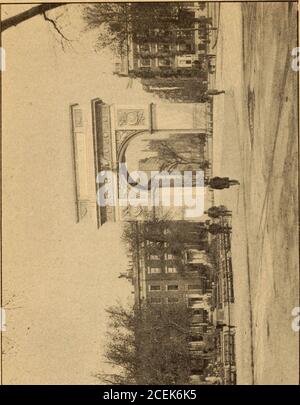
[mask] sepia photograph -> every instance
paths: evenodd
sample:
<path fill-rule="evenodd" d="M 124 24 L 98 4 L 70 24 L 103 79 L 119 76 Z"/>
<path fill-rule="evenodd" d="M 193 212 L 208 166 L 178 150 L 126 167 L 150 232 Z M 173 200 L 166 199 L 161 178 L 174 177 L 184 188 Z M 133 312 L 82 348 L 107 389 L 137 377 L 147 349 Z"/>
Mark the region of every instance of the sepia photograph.
<path fill-rule="evenodd" d="M 101 385 L 110 387 L 103 399 L 130 399 L 113 391 L 113 386 L 182 386 L 221 385 L 299 385 L 299 340 L 300 318 L 299 287 L 299 80 L 300 58 L 297 1 L 134 1 L 15 3 L 1 1 L 1 219 L 1 385 Z"/>

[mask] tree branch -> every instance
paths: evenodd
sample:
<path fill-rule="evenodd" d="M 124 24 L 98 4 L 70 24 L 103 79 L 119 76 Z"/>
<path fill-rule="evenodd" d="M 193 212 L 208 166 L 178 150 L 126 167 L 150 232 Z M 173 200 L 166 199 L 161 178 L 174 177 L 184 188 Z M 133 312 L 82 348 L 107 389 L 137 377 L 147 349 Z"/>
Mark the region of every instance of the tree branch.
<path fill-rule="evenodd" d="M 70 41 L 70 39 L 69 39 L 61 32 L 56 23 L 53 19 L 49 18 L 46 14 L 46 12 L 43 12 L 44 19 L 50 23 L 51 23 L 54 28 L 58 33 L 64 40 Z"/>
<path fill-rule="evenodd" d="M 6 19 L 1 22 L 1 32 L 2 32 L 27 20 L 38 15 L 40 15 L 50 10 L 61 6 L 67 4 L 65 3 L 54 3 L 52 4 L 42 4 L 33 7 L 28 10 Z"/>

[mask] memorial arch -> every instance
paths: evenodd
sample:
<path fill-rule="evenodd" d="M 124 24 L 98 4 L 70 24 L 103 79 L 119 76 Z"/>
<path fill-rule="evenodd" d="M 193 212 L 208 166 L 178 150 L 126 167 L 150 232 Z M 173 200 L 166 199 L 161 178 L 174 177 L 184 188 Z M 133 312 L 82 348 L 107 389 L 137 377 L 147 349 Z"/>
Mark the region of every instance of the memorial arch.
<path fill-rule="evenodd" d="M 137 158 L 141 158 L 144 151 L 136 146 L 140 140 L 158 140 L 173 134 L 180 134 L 184 136 L 191 136 L 197 134 L 207 134 L 209 139 L 210 129 L 211 103 L 174 103 L 139 105 L 109 105 L 97 98 L 91 101 L 92 128 L 90 132 L 85 128 L 82 108 L 77 104 L 71 106 L 71 117 L 74 154 L 74 170 L 77 214 L 78 222 L 89 211 L 94 210 L 99 228 L 104 222 L 135 219 L 142 219 L 144 213 L 133 208 L 129 209 L 119 205 L 118 183 L 115 188 L 115 204 L 101 207 L 96 203 L 96 194 L 90 193 L 85 189 L 85 176 L 81 173 L 89 164 L 86 151 L 89 139 L 92 135 L 94 183 L 94 188 L 98 190 L 97 174 L 103 171 L 110 171 L 115 172 L 119 183 L 118 171 L 120 163 L 128 165 L 128 158 L 130 154 L 134 157 L 136 148 Z M 147 170 L 136 161 L 131 164 L 130 170 Z M 207 144 L 206 154 L 210 153 L 210 148 Z"/>

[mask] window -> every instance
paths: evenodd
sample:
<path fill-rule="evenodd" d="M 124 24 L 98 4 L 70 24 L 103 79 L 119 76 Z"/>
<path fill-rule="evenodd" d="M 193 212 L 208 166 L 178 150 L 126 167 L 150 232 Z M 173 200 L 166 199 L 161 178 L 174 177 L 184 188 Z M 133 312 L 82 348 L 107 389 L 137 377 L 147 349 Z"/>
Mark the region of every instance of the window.
<path fill-rule="evenodd" d="M 151 259 L 149 260 L 160 260 L 160 256 L 156 254 L 150 254 L 149 258 Z"/>
<path fill-rule="evenodd" d="M 141 58 L 140 61 L 140 65 L 143 67 L 150 67 L 151 63 L 150 64 L 150 59 L 148 58 Z"/>
<path fill-rule="evenodd" d="M 168 304 L 173 303 L 178 303 L 179 301 L 179 299 L 175 297 L 168 297 L 167 299 L 167 303 L 170 303 Z"/>
<path fill-rule="evenodd" d="M 197 335 L 193 335 L 195 336 L 190 336 L 189 340 L 193 342 L 202 342 L 203 340 L 203 336 L 199 335 L 201 336 Z"/>
<path fill-rule="evenodd" d="M 170 59 L 166 58 L 161 58 L 158 60 L 159 66 L 170 66 L 171 64 L 171 63 Z"/>
<path fill-rule="evenodd" d="M 179 286 L 177 285 L 168 285 L 167 288 L 168 291 L 177 291 L 179 288 Z"/>
<path fill-rule="evenodd" d="M 150 285 L 149 288 L 150 291 L 160 291 L 161 289 L 160 285 Z"/>
<path fill-rule="evenodd" d="M 148 273 L 151 274 L 157 274 L 161 273 L 161 268 L 159 267 L 149 267 L 148 269 Z"/>
<path fill-rule="evenodd" d="M 166 44 L 159 44 L 158 47 L 159 51 L 166 51 L 170 50 L 170 45 Z"/>
<path fill-rule="evenodd" d="M 161 298 L 157 297 L 153 297 L 150 299 L 150 303 L 156 304 L 160 304 L 161 302 Z"/>
<path fill-rule="evenodd" d="M 205 310 L 201 308 L 199 309 L 195 309 L 193 312 L 194 315 L 203 315 Z"/>
<path fill-rule="evenodd" d="M 143 52 L 149 52 L 150 50 L 150 44 L 143 44 L 141 45 L 140 46 L 140 51 Z"/>
<path fill-rule="evenodd" d="M 194 285 L 188 285 L 188 290 L 200 290 L 202 289 L 201 285 L 197 284 L 192 284 Z"/>
<path fill-rule="evenodd" d="M 179 50 L 181 51 L 190 52 L 192 51 L 192 47 L 191 44 L 182 43 L 184 44 L 179 44 Z"/>
<path fill-rule="evenodd" d="M 191 307 L 194 305 L 200 304 L 204 301 L 200 298 L 189 298 L 188 301 L 188 306 Z"/>
<path fill-rule="evenodd" d="M 188 39 L 186 38 L 191 38 L 192 34 L 192 33 L 188 31 L 178 30 L 177 29 L 176 34 L 178 38 L 183 38 Z"/>
<path fill-rule="evenodd" d="M 177 273 L 177 268 L 175 267 L 167 267 L 166 269 L 166 273 Z"/>

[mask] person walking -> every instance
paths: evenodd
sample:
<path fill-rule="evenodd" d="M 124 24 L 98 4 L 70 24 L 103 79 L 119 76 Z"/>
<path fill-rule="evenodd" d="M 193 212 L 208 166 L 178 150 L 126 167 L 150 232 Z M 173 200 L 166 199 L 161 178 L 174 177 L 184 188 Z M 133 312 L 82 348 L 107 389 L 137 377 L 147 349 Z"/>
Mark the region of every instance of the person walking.
<path fill-rule="evenodd" d="M 228 188 L 231 186 L 240 184 L 239 181 L 229 179 L 229 177 L 214 177 L 210 179 L 209 178 L 208 185 L 211 187 L 209 188 L 221 190 L 222 189 Z"/>
<path fill-rule="evenodd" d="M 223 216 L 229 216 L 231 215 L 231 211 L 228 210 L 225 206 L 222 205 L 218 206 L 213 206 L 211 207 L 206 211 L 203 212 L 208 215 L 211 218 L 216 219 Z"/>

